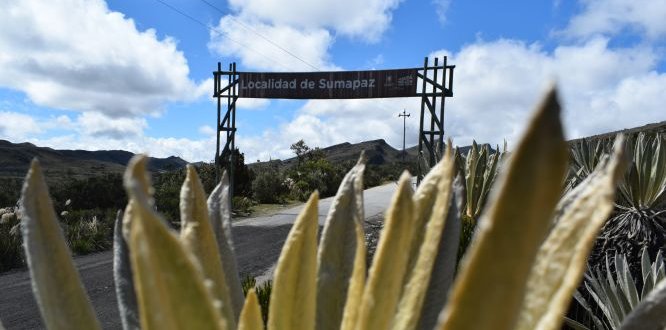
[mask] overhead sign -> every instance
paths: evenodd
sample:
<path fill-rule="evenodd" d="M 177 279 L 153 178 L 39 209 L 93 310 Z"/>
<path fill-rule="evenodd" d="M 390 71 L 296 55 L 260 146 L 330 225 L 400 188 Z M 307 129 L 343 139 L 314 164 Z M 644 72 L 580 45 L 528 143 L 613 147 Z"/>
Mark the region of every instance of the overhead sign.
<path fill-rule="evenodd" d="M 272 98 L 295 99 L 340 99 L 373 98 L 408 97 L 416 96 L 417 69 L 399 69 L 395 70 L 351 71 L 316 72 L 274 73 L 238 72 L 239 77 L 238 86 L 238 96 L 244 98 Z"/>

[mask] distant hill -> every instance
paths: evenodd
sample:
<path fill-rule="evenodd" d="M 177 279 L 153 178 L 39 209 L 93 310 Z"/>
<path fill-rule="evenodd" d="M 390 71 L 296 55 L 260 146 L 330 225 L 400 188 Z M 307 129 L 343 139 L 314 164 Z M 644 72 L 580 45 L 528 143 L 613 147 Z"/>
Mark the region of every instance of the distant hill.
<path fill-rule="evenodd" d="M 347 142 L 320 149 L 324 154 L 327 160 L 335 164 L 345 162 L 356 162 L 361 152 L 364 149 L 369 165 L 382 165 L 402 162 L 402 150 L 395 149 L 382 139 L 378 139 L 351 144 Z M 418 145 L 406 148 L 404 161 L 410 163 L 416 162 L 418 151 Z M 289 167 L 294 166 L 297 162 L 297 158 L 293 157 L 288 159 L 279 161 L 280 167 Z M 268 163 L 267 161 L 247 164 L 250 168 Z M 460 148 L 461 153 L 466 154 L 470 146 Z"/>
<path fill-rule="evenodd" d="M 573 143 L 581 140 L 588 139 L 595 140 L 600 139 L 604 139 L 609 138 L 621 133 L 628 135 L 637 133 L 641 132 L 658 133 L 666 133 L 666 121 L 661 121 L 663 122 L 649 124 L 637 127 L 620 130 L 586 137 L 571 140 L 568 142 Z"/>
<path fill-rule="evenodd" d="M 32 159 L 37 157 L 41 164 L 49 181 L 64 177 L 84 178 L 112 173 L 123 173 L 128 162 L 134 154 L 130 152 L 120 150 L 96 151 L 74 150 L 58 150 L 46 147 L 39 147 L 29 143 L 14 143 L 4 140 L 0 140 L 0 177 L 10 177 L 23 178 L 26 174 Z M 174 156 L 166 158 L 149 158 L 149 171 L 158 172 L 182 168 L 188 163 L 184 160 Z"/>

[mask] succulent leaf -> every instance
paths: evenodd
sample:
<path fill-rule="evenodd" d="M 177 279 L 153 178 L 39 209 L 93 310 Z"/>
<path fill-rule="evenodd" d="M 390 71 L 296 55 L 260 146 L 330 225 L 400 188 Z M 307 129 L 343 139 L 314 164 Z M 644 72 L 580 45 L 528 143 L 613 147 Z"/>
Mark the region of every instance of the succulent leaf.
<path fill-rule="evenodd" d="M 25 180 L 20 201 L 21 212 L 23 216 L 23 237 L 26 256 L 31 278 L 33 291 L 46 327 L 50 329 L 70 329 L 75 328 L 100 329 L 100 325 L 96 317 L 71 256 L 58 222 L 38 160 L 34 159 Z"/>
<path fill-rule="evenodd" d="M 453 194 L 447 215 L 446 221 L 440 241 L 436 258 L 430 278 L 430 282 L 428 286 L 419 321 L 418 329 L 432 329 L 436 326 L 439 314 L 444 307 L 455 276 L 462 225 L 461 213 L 464 206 L 464 185 L 462 176 L 458 175 L 453 183 Z"/>
<path fill-rule="evenodd" d="M 264 324 L 262 319 L 261 310 L 254 287 L 248 291 L 240 316 L 238 326 L 238 330 L 264 330 Z"/>
<path fill-rule="evenodd" d="M 315 327 L 316 280 L 318 213 L 318 193 L 314 192 L 299 215 L 289 233 L 284 245 L 277 264 L 274 276 L 272 293 L 270 299 L 268 323 L 268 328 L 272 330 L 311 329 Z"/>
<path fill-rule="evenodd" d="M 656 286 L 632 311 L 624 320 L 620 328 L 622 330 L 639 330 L 662 329 L 666 328 L 666 280 L 661 280 Z"/>
<path fill-rule="evenodd" d="M 392 327 L 394 329 L 415 329 L 419 324 L 419 320 L 423 306 L 431 281 L 438 281 L 448 277 L 449 281 L 452 277 L 457 253 L 458 239 L 453 242 L 456 249 L 448 252 L 449 256 L 440 256 L 440 248 L 444 234 L 448 213 L 451 208 L 451 187 L 454 170 L 454 161 L 451 147 L 449 145 L 443 160 L 431 170 L 437 173 L 436 190 L 431 192 L 428 197 L 433 196 L 434 205 L 426 205 L 425 210 L 419 208 L 424 206 L 419 203 L 419 191 L 415 194 L 417 218 L 424 215 L 428 217 L 427 224 L 423 229 L 422 239 L 418 239 L 419 250 L 413 257 L 415 261 L 413 267 L 408 267 L 408 274 L 404 282 L 406 286 L 399 303 Z M 446 275 L 441 278 L 431 278 L 436 260 L 440 257 L 446 258 L 449 263 L 450 274 L 436 274 L 438 275 Z M 421 186 L 429 184 L 431 176 L 426 176 Z M 454 206 L 455 217 L 459 217 L 458 209 Z M 419 225 L 415 225 L 415 231 L 420 230 Z M 437 292 L 444 297 L 447 292 Z M 442 308 L 440 304 L 438 312 Z M 458 225 L 458 234 L 460 229 Z"/>
<path fill-rule="evenodd" d="M 517 329 L 560 329 L 562 316 L 566 311 L 573 293 L 576 289 L 584 272 L 589 254 L 599 231 L 613 209 L 614 191 L 626 165 L 623 138 L 617 138 L 612 158 L 600 162 L 595 170 L 579 185 L 568 193 L 560 202 L 556 210 L 555 225 L 540 248 L 529 278 L 526 294 Z"/>
<path fill-rule="evenodd" d="M 340 329 L 347 301 L 352 304 L 360 298 L 360 290 L 350 284 L 359 285 L 351 280 L 361 281 L 361 289 L 365 275 L 365 243 L 363 229 L 364 212 L 363 205 L 363 172 L 365 168 L 365 158 L 363 154 L 357 164 L 346 174 L 332 203 L 323 229 L 317 259 L 317 298 L 316 329 Z M 341 241 L 341 237 L 349 238 Z"/>
<path fill-rule="evenodd" d="M 140 322 L 137 301 L 134 286 L 130 258 L 127 243 L 122 234 L 122 222 L 121 211 L 118 212 L 114 227 L 113 260 L 113 272 L 116 294 L 121 322 L 124 330 L 140 329 Z"/>
<path fill-rule="evenodd" d="M 236 327 L 236 318 L 231 305 L 231 298 L 218 248 L 218 244 L 209 219 L 205 192 L 193 165 L 188 165 L 186 178 L 180 193 L 180 206 L 182 227 L 180 237 L 184 247 L 194 256 L 200 265 L 205 277 L 211 284 L 216 304 L 220 306 L 224 321 L 227 322 L 227 328 L 232 329 Z"/>
<path fill-rule="evenodd" d="M 379 239 L 378 246 L 369 274 L 366 286 L 364 290 L 357 327 L 357 329 L 386 329 L 390 324 L 395 313 L 402 289 L 409 255 L 409 249 L 413 235 L 413 227 L 414 207 L 412 197 L 413 193 L 411 187 L 411 175 L 406 171 L 400 178 L 397 191 L 393 197 L 389 208 L 386 214 L 385 226 Z"/>
<path fill-rule="evenodd" d="M 244 297 L 240 279 L 238 275 L 238 269 L 231 229 L 231 201 L 229 193 L 229 185 L 228 176 L 225 170 L 220 182 L 211 193 L 207 202 L 209 215 L 213 231 L 215 235 L 218 249 L 221 259 L 221 263 L 226 282 L 228 288 L 235 319 L 238 319 L 240 313 L 243 307 Z"/>
<path fill-rule="evenodd" d="M 206 286 L 203 273 L 194 257 L 185 249 L 175 233 L 168 228 L 166 222 L 154 212 L 145 193 L 148 189 L 140 178 L 144 174 L 135 169 L 145 167 L 146 157 L 136 156 L 130 162 L 125 180 L 125 184 L 132 207 L 128 245 L 130 252 L 135 287 L 141 313 L 141 328 L 145 330 L 154 329 L 228 329 L 229 320 L 223 321 L 222 316 L 216 306 L 210 289 Z"/>
<path fill-rule="evenodd" d="M 527 279 L 539 247 L 545 236 L 550 224 L 550 217 L 559 197 L 567 162 L 567 151 L 559 116 L 560 108 L 556 98 L 555 90 L 551 90 L 532 119 L 516 150 L 511 156 L 490 197 L 488 208 L 479 221 L 475 235 L 461 266 L 446 307 L 440 318 L 439 329 L 512 329 L 515 325 L 525 292 Z"/>

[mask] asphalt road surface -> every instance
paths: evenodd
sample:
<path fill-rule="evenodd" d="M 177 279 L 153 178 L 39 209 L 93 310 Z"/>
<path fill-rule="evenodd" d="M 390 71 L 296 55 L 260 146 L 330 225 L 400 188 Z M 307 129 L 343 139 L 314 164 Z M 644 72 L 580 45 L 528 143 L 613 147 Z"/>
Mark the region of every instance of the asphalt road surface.
<path fill-rule="evenodd" d="M 303 206 L 283 210 L 273 215 L 240 220 L 235 222 L 232 230 L 240 275 L 256 277 L 260 280 L 269 278 L 280 253 L 284 242 L 293 222 Z M 90 298 L 104 329 L 120 329 L 120 326 L 112 274 L 112 253 L 108 251 L 74 258 Z M 20 269 L 0 274 L 0 318 L 6 329 L 33 329 L 44 328 L 38 308 L 32 293 L 28 269 Z M 364 194 L 365 219 L 378 217 L 383 213 L 397 187 L 395 183 L 367 189 Z M 333 198 L 320 199 L 319 208 L 319 222 L 322 227 Z"/>

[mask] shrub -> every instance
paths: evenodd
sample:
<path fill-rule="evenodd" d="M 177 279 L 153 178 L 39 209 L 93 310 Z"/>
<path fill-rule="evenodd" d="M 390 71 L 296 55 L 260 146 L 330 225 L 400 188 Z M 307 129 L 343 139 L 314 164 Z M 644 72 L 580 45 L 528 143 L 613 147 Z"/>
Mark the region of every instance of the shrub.
<path fill-rule="evenodd" d="M 62 222 L 65 238 L 72 251 L 77 254 L 85 254 L 107 250 L 112 246 L 112 224 L 117 210 L 110 209 L 106 210 L 94 209 L 96 210 L 78 210 L 69 212 L 65 217 L 62 217 Z"/>
<path fill-rule="evenodd" d="M 275 166 L 266 166 L 265 168 L 259 169 L 257 174 L 252 184 L 252 190 L 254 194 L 254 198 L 261 203 L 280 203 L 284 200 L 285 188 L 283 181 L 283 178 Z"/>
<path fill-rule="evenodd" d="M 20 226 L 21 219 L 18 215 L 18 210 L 11 207 L 0 209 L 0 272 L 14 268 L 23 266 L 25 261 L 23 255 L 22 240 Z"/>
<path fill-rule="evenodd" d="M 238 196 L 234 196 L 232 200 L 232 209 L 235 213 L 243 215 L 248 215 L 252 213 L 255 202 L 251 199 L 247 197 Z"/>

